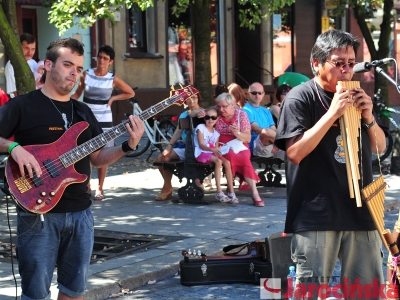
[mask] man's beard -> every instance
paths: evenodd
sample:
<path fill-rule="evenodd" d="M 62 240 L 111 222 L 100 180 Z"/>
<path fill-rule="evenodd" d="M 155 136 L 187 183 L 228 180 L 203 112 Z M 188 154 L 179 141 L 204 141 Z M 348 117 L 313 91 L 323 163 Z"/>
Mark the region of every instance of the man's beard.
<path fill-rule="evenodd" d="M 53 66 L 50 73 L 50 77 L 54 82 L 61 90 L 67 94 L 71 92 L 75 84 L 69 83 L 71 84 L 66 84 L 66 80 L 62 78 L 59 72 L 55 70 L 54 65 Z"/>

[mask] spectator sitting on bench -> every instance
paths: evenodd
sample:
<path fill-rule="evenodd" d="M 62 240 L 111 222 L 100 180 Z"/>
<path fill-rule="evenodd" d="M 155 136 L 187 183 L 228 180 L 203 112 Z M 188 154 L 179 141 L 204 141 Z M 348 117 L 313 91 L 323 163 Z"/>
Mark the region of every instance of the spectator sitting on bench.
<path fill-rule="evenodd" d="M 167 162 L 173 160 L 185 160 L 185 154 L 184 141 L 186 141 L 186 132 L 177 127 L 172 137 L 171 138 L 170 143 L 164 150 L 156 159 L 157 162 Z M 164 180 L 164 183 L 161 192 L 157 195 L 156 200 L 159 201 L 169 200 L 172 196 L 173 191 L 172 182 L 172 172 L 168 170 L 163 168 L 163 166 L 158 166 L 159 170 Z M 201 101 L 201 95 L 197 94 L 187 99 L 185 102 L 188 105 L 189 109 L 181 114 L 179 118 L 181 119 L 187 118 L 189 114 L 194 111 L 198 111 L 203 109 L 198 105 Z M 173 145 L 177 143 L 178 142 L 178 147 L 173 148 Z"/>
<path fill-rule="evenodd" d="M 283 160 L 285 155 L 284 151 L 278 149 L 274 144 L 276 133 L 276 127 L 270 112 L 267 108 L 260 106 L 260 104 L 265 94 L 263 86 L 260 83 L 256 82 L 251 84 L 248 91 L 249 96 L 249 100 L 245 105 L 243 109 L 247 114 L 251 125 L 251 137 L 250 148 L 254 156 L 269 157 L 275 157 Z"/>
<path fill-rule="evenodd" d="M 194 140 L 196 161 L 203 163 L 208 163 L 212 162 L 216 165 L 214 171 L 217 190 L 215 196 L 216 199 L 224 203 L 233 203 L 235 204 L 239 202 L 234 192 L 231 165 L 227 159 L 223 157 L 219 147 L 219 140 L 220 134 L 214 128 L 218 118 L 217 108 L 211 107 L 206 110 L 206 114 L 204 118 L 206 124 L 199 124 L 195 130 L 196 136 Z M 221 188 L 220 179 L 221 181 L 221 167 L 223 165 L 228 187 L 228 195 L 225 195 Z"/>
<path fill-rule="evenodd" d="M 286 84 L 282 84 L 277 88 L 274 99 L 270 102 L 269 111 L 271 112 L 273 119 L 274 122 L 277 126 L 280 113 L 280 109 L 285 97 L 286 97 L 287 93 L 291 90 L 290 86 Z"/>
<path fill-rule="evenodd" d="M 226 143 L 237 138 L 239 140 L 248 148 L 248 143 L 251 139 L 251 129 L 248 117 L 242 110 L 235 108 L 235 100 L 234 96 L 228 93 L 223 93 L 217 97 L 216 102 L 220 116 L 216 123 L 215 128 L 220 134 L 220 143 Z M 238 176 L 242 185 L 244 181 L 247 183 L 251 191 L 254 205 L 259 207 L 264 206 L 264 203 L 260 196 L 255 184 L 261 180 L 255 171 L 250 160 L 251 154 L 249 149 L 235 153 L 231 148 L 228 153 L 223 156 L 230 161 L 233 176 Z"/>

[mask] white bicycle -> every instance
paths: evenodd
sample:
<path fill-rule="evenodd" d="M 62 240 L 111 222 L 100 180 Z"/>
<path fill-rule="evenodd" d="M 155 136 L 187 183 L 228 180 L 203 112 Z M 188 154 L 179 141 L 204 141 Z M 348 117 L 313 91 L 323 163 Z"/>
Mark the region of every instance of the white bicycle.
<path fill-rule="evenodd" d="M 178 120 L 178 116 L 174 116 L 159 114 L 149 119 L 144 121 L 144 125 L 145 133 L 142 137 L 139 143 L 135 149 L 127 153 L 126 157 L 136 157 L 141 155 L 152 145 L 154 146 L 151 151 L 147 159 L 150 157 L 153 152 L 159 150 L 161 153 L 163 150 L 163 146 L 168 145 L 171 138 L 176 128 L 175 122 Z M 127 100 L 133 107 L 133 115 L 137 115 L 141 114 L 143 110 L 141 108 L 136 97 L 131 98 Z M 128 112 L 127 116 L 131 115 Z"/>

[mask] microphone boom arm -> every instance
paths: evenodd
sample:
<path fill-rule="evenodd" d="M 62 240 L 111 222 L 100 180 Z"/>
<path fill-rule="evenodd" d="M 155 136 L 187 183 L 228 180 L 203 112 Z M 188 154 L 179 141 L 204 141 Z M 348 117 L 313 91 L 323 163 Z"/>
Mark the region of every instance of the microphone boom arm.
<path fill-rule="evenodd" d="M 377 66 L 376 65 L 375 70 L 376 72 L 382 75 L 391 83 L 396 86 L 398 92 L 400 92 L 400 84 L 396 84 L 398 83 L 394 80 L 385 72 L 384 71 L 381 67 Z"/>

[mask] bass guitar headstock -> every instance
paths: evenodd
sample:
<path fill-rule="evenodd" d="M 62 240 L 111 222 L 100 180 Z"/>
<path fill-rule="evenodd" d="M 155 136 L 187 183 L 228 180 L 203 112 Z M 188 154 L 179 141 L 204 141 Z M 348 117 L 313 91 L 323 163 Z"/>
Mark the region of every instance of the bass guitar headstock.
<path fill-rule="evenodd" d="M 178 98 L 176 101 L 175 99 L 173 104 L 181 105 L 184 104 L 185 101 L 190 98 L 194 95 L 198 94 L 199 92 L 198 90 L 190 85 L 189 85 L 185 87 L 181 87 L 181 89 L 172 89 L 170 93 L 170 97 L 173 98 L 177 97 Z"/>
<path fill-rule="evenodd" d="M 184 257 L 185 261 L 187 261 L 187 262 L 191 259 L 200 259 L 206 261 L 207 261 L 207 257 L 206 254 L 202 253 L 200 250 L 196 251 L 196 250 L 191 251 L 191 249 L 186 250 L 188 251 L 184 250 L 183 249 L 182 254 Z"/>

